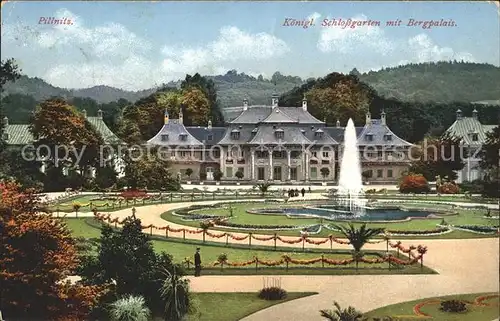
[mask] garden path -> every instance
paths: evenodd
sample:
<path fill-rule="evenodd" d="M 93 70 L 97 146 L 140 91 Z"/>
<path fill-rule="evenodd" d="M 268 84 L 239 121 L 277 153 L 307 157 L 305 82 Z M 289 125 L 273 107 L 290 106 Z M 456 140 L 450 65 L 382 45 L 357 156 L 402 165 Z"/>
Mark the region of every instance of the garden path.
<path fill-rule="evenodd" d="M 424 258 L 424 264 L 440 273 L 435 275 L 373 275 L 319 276 L 280 276 L 282 287 L 288 291 L 313 291 L 319 294 L 267 308 L 243 319 L 244 321 L 279 320 L 306 320 L 310 321 L 323 320 L 319 314 L 318 310 L 332 308 L 334 299 L 344 307 L 350 305 L 360 310 L 365 311 L 392 304 L 422 298 L 464 293 L 499 292 L 499 238 L 483 238 L 462 240 L 453 239 L 431 240 L 404 240 L 403 245 L 420 244 L 428 246 L 428 251 Z M 203 276 L 199 278 L 190 277 L 192 290 L 196 292 L 251 292 L 259 290 L 263 285 L 263 276 Z M 184 202 L 136 207 L 136 216 L 141 219 L 144 225 L 164 226 L 168 223 L 159 217 L 165 212 L 192 205 L 192 202 Z M 131 214 L 131 208 L 110 213 L 112 217 L 125 218 Z M 385 250 L 385 243 L 367 244 L 365 249 Z M 186 234 L 187 239 L 202 239 L 202 234 Z M 329 248 L 329 244 L 311 245 L 306 243 L 306 247 L 320 247 Z M 350 246 L 333 243 L 334 248 L 348 249 Z M 272 245 L 272 243 L 253 240 L 252 244 Z M 213 239 L 207 236 L 207 240 L 218 242 L 225 242 L 225 238 Z M 171 228 L 180 228 L 185 226 L 169 222 Z M 204 201 L 195 204 L 213 204 L 221 201 Z M 164 235 L 164 231 L 152 230 L 156 234 Z M 92 216 L 92 213 L 81 213 L 80 216 Z M 471 206 L 475 204 L 457 203 L 457 205 L 467 205 Z M 298 246 L 280 243 L 280 246 Z M 169 234 L 179 237 L 182 233 Z M 297 237 L 285 237 L 293 240 Z M 229 239 L 233 243 L 240 242 Z M 246 240 L 240 243 L 248 244 Z"/>

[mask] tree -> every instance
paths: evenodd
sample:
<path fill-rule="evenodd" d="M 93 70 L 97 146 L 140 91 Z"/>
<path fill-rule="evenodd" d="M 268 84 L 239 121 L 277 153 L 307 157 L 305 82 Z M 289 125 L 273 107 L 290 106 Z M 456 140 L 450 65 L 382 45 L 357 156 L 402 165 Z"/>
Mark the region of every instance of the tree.
<path fill-rule="evenodd" d="M 132 150 L 128 153 L 124 155 L 125 171 L 124 169 L 125 175 L 124 179 L 127 185 L 128 186 L 133 189 L 142 189 L 146 188 L 156 190 L 176 191 L 181 189 L 180 184 L 176 178 L 172 177 L 170 170 L 170 163 L 161 156 L 156 149 L 149 149 L 148 154 L 141 154 L 137 155 L 134 153 L 141 152 Z"/>
<path fill-rule="evenodd" d="M 244 178 L 244 173 L 243 171 L 239 169 L 239 170 L 236 171 L 235 176 L 237 178 L 240 180 Z"/>
<path fill-rule="evenodd" d="M 102 190 L 106 189 L 111 187 L 117 183 L 117 173 L 115 170 L 112 166 L 101 166 L 96 169 L 96 175 L 94 179 L 94 181 L 98 188 Z"/>
<path fill-rule="evenodd" d="M 223 176 L 222 170 L 221 172 L 220 169 L 216 169 L 213 174 L 214 180 L 218 182 L 219 182 Z"/>
<path fill-rule="evenodd" d="M 184 108 L 184 123 L 186 126 L 201 125 L 206 125 L 210 117 L 210 102 L 201 90 L 197 88 L 189 88 L 184 90 L 183 91 L 181 100 L 181 104 Z"/>
<path fill-rule="evenodd" d="M 185 174 L 188 176 L 189 180 L 192 174 L 193 174 L 193 170 L 191 168 L 187 168 L 185 172 Z"/>
<path fill-rule="evenodd" d="M 350 306 L 346 309 L 342 309 L 338 303 L 334 301 L 335 310 L 320 310 L 320 315 L 324 318 L 331 321 L 362 321 L 363 314 L 354 308 Z"/>
<path fill-rule="evenodd" d="M 118 300 L 111 304 L 111 317 L 113 321 L 146 321 L 150 320 L 151 313 L 145 304 L 144 298 L 140 296 L 129 295 Z"/>
<path fill-rule="evenodd" d="M 189 290 L 189 280 L 183 279 L 181 275 L 179 275 L 176 268 L 175 268 L 170 271 L 165 269 L 162 270 L 166 278 L 165 279 L 160 290 L 161 297 L 165 300 L 164 319 L 167 321 L 178 321 L 183 319 L 185 315 L 189 312 L 192 305 Z"/>
<path fill-rule="evenodd" d="M 419 159 L 417 161 L 413 162 L 409 170 L 410 172 L 423 175 L 426 179 L 430 181 L 434 180 L 436 176 L 447 177 L 453 180 L 457 177 L 456 171 L 461 170 L 464 166 L 463 157 L 466 156 L 462 153 L 461 142 L 460 144 L 461 139 L 445 133 L 441 138 L 429 138 L 420 143 L 420 148 L 411 156 L 415 159 Z"/>
<path fill-rule="evenodd" d="M 486 170 L 487 174 L 483 183 L 483 195 L 487 197 L 500 198 L 500 192 L 498 187 L 500 182 L 500 162 L 499 158 L 500 142 L 500 131 L 498 126 L 491 131 L 486 134 L 486 140 L 482 147 L 481 160 L 481 166 Z"/>
<path fill-rule="evenodd" d="M 80 170 L 80 174 L 83 176 L 89 167 L 94 167 L 98 165 L 101 157 L 107 157 L 99 153 L 100 147 L 104 142 L 101 136 L 93 126 L 84 118 L 82 114 L 77 112 L 74 106 L 69 105 L 65 100 L 58 98 L 53 98 L 45 101 L 39 105 L 35 113 L 30 129 L 38 146 L 44 145 L 49 149 L 41 148 L 41 156 L 45 157 L 49 161 L 57 168 L 65 166 L 71 166 Z"/>
<path fill-rule="evenodd" d="M 367 228 L 365 223 L 358 228 L 356 228 L 351 222 L 347 227 L 340 225 L 334 225 L 333 227 L 338 230 L 349 240 L 350 244 L 354 248 L 354 253 L 353 255 L 356 262 L 356 269 L 358 269 L 358 262 L 361 255 L 361 250 L 364 245 L 373 237 L 384 232 L 386 230 L 383 228 Z"/>
<path fill-rule="evenodd" d="M 219 103 L 217 97 L 217 90 L 214 81 L 202 76 L 196 72 L 195 76 L 187 75 L 185 79 L 181 84 L 181 89 L 185 90 L 193 88 L 197 88 L 202 91 L 205 96 L 208 100 L 210 113 L 209 117 L 212 121 L 214 126 L 221 126 L 224 124 L 224 120 Z M 207 123 L 205 123 L 197 125 L 203 125 Z"/>
<path fill-rule="evenodd" d="M 42 214 L 43 207 L 33 190 L 21 191 L 21 187 L 13 182 L 1 182 L 0 187 L 0 285 L 0 306 L 4 315 L 14 319 L 39 319 L 41 315 L 48 320 L 83 320 L 96 304 L 98 299 L 105 293 L 107 285 L 95 286 L 87 286 L 80 284 L 70 284 L 67 278 L 74 273 L 78 263 L 77 252 L 74 239 L 63 221 L 54 218 L 50 215 Z"/>
<path fill-rule="evenodd" d="M 267 182 L 263 183 L 260 183 L 255 185 L 257 189 L 261 192 L 261 196 L 265 196 L 265 195 L 268 191 L 272 184 Z"/>
<path fill-rule="evenodd" d="M 152 312 L 158 312 L 164 304 L 157 294 L 161 287 L 163 278 L 160 269 L 172 270 L 174 266 L 171 256 L 165 253 L 156 254 L 151 241 L 147 235 L 143 233 L 140 219 L 128 216 L 124 221 L 121 230 L 115 231 L 108 225 L 102 227 L 100 243 L 97 252 L 97 257 L 91 256 L 82 257 L 82 264 L 78 272 L 86 284 L 101 284 L 115 280 L 115 295 L 130 295 L 143 296 Z M 182 269 L 178 267 L 178 273 L 183 273 Z"/>
<path fill-rule="evenodd" d="M 324 167 L 320 169 L 321 174 L 324 180 L 326 180 L 326 178 L 330 175 L 330 171 L 329 168 L 325 167 Z"/>

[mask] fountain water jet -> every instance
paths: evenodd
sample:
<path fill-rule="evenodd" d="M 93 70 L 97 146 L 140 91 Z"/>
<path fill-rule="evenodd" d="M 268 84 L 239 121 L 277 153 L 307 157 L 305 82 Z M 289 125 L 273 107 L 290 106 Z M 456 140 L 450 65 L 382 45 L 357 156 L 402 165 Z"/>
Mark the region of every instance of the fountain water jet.
<path fill-rule="evenodd" d="M 337 194 L 337 199 L 340 206 L 356 216 L 362 216 L 365 211 L 366 200 L 364 196 L 361 171 L 361 167 L 359 157 L 359 151 L 357 145 L 357 139 L 356 130 L 352 119 L 349 119 L 344 134 L 344 145 L 340 171 L 340 175 Z"/>

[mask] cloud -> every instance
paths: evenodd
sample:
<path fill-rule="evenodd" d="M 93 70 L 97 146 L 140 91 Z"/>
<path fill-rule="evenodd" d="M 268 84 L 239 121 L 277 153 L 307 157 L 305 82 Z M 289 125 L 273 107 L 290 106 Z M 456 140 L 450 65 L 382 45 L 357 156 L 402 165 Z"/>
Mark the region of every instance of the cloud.
<path fill-rule="evenodd" d="M 311 14 L 305 19 L 312 19 L 316 20 L 320 18 L 321 16 L 321 14 L 317 12 L 315 12 Z"/>
<path fill-rule="evenodd" d="M 165 46 L 161 51 L 165 58 L 162 65 L 165 71 L 171 73 L 188 73 L 197 72 L 209 74 L 213 74 L 218 72 L 223 69 L 223 64 L 238 62 L 257 62 L 281 56 L 291 50 L 286 42 L 270 34 L 261 32 L 253 34 L 243 31 L 236 27 L 232 26 L 226 26 L 221 29 L 216 40 L 203 46 L 192 47 L 172 46 Z"/>
<path fill-rule="evenodd" d="M 334 52 L 344 54 L 359 50 L 368 49 L 384 55 L 389 53 L 394 49 L 394 45 L 386 36 L 383 29 L 381 27 L 373 26 L 357 26 L 353 28 L 348 27 L 344 28 L 340 26 L 320 26 L 321 30 L 317 46 L 320 51 L 325 53 Z M 362 14 L 351 18 L 352 21 L 367 21 L 368 17 Z M 340 19 L 344 21 L 349 20 L 344 18 L 335 18 L 336 22 Z M 331 20 L 333 18 L 327 18 Z"/>
<path fill-rule="evenodd" d="M 472 54 L 468 52 L 455 52 L 455 50 L 450 47 L 441 47 L 433 42 L 433 41 L 427 34 L 421 33 L 411 38 L 407 41 L 407 45 L 410 52 L 409 57 L 410 57 L 408 62 L 422 62 L 446 60 L 454 60 L 475 61 L 475 60 Z"/>

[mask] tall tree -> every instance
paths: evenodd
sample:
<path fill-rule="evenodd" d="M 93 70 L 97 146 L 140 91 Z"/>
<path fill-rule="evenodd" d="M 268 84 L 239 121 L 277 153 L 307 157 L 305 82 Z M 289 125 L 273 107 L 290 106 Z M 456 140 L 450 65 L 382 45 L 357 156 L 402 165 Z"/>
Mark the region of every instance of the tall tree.
<path fill-rule="evenodd" d="M 188 126 L 199 125 L 206 125 L 210 117 L 210 111 L 209 100 L 205 96 L 201 90 L 196 88 L 190 88 L 183 91 L 182 99 L 181 103 L 184 108 L 183 112 L 185 113 L 184 118 L 184 124 Z"/>
<path fill-rule="evenodd" d="M 209 102 L 210 114 L 210 118 L 215 126 L 222 126 L 224 123 L 224 121 L 220 106 L 217 97 L 217 92 L 215 84 L 212 80 L 202 76 L 196 72 L 195 76 L 187 75 L 185 79 L 181 84 L 181 89 L 185 90 L 190 88 L 195 87 L 201 90 L 205 95 Z M 205 125 L 203 124 L 196 124 L 199 125 Z"/>
<path fill-rule="evenodd" d="M 19 68 L 14 59 L 9 59 L 0 61 L 0 94 L 3 92 L 4 86 L 8 81 L 14 81 L 20 77 L 21 70 Z M 1 101 L 4 98 L 0 98 L 0 159 L 1 161 L 1 154 L 5 147 L 5 143 L 3 139 L 4 126 L 3 119 L 5 116 L 3 108 L 3 104 Z"/>
<path fill-rule="evenodd" d="M 417 160 L 412 163 L 409 171 L 417 174 L 421 174 L 429 181 L 434 181 L 437 176 L 443 178 L 447 177 L 449 180 L 453 180 L 457 178 L 456 171 L 461 170 L 465 164 L 463 160 L 465 156 L 464 151 L 460 143 L 461 139 L 447 134 L 446 134 L 439 138 L 427 138 L 419 144 L 419 149 L 414 151 L 414 155 L 411 156 Z"/>
<path fill-rule="evenodd" d="M 2 182 L 0 187 L 0 309 L 7 318 L 27 320 L 39 319 L 42 315 L 45 320 L 83 320 L 96 303 L 100 296 L 104 294 L 106 286 L 86 286 L 79 284 L 71 285 L 67 279 L 74 271 L 78 264 L 77 251 L 69 230 L 62 221 L 40 213 L 43 208 L 33 190 L 22 191 L 19 185 L 13 182 Z"/>
<path fill-rule="evenodd" d="M 499 198 L 500 196 L 499 186 L 500 182 L 500 161 L 499 157 L 500 145 L 500 130 L 498 126 L 491 131 L 486 134 L 486 140 L 482 147 L 481 158 L 481 166 L 485 169 L 487 174 L 483 183 L 484 190 L 483 194 L 488 197 Z"/>

